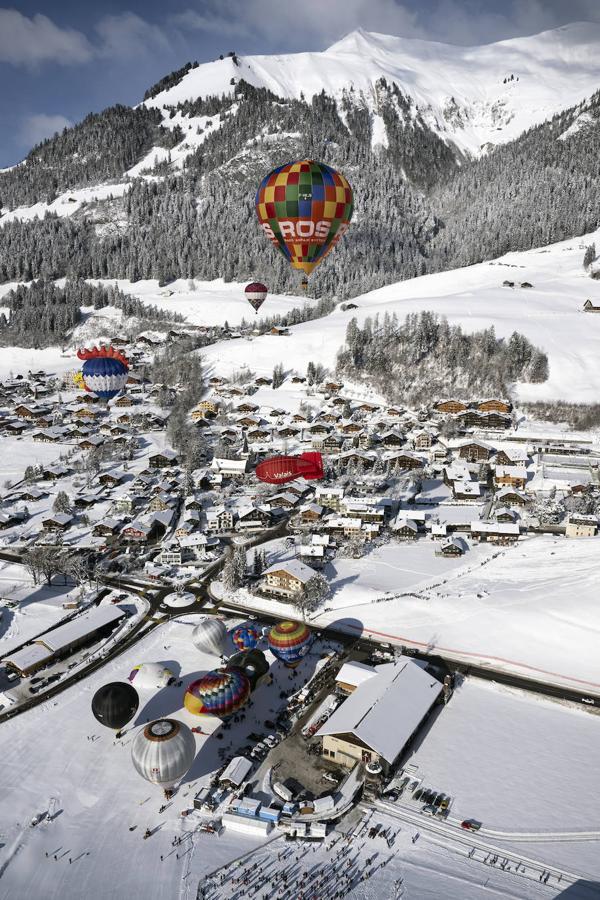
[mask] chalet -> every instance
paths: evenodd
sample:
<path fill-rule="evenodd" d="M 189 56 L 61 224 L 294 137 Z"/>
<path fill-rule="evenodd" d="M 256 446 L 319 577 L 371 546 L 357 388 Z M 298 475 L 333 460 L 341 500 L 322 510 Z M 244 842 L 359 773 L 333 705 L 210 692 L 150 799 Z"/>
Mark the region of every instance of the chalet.
<path fill-rule="evenodd" d="M 399 538 L 403 540 L 415 540 L 418 536 L 418 524 L 413 520 L 408 518 L 394 523 L 393 532 Z"/>
<path fill-rule="evenodd" d="M 590 299 L 587 299 L 583 305 L 583 310 L 586 312 L 596 313 L 600 313 L 600 305 L 594 305 Z"/>
<path fill-rule="evenodd" d="M 256 428 L 248 430 L 247 435 L 249 441 L 254 442 L 264 442 L 270 440 L 271 436 L 271 432 L 264 428 Z"/>
<path fill-rule="evenodd" d="M 525 281 L 520 284 L 521 288 L 527 289 L 532 288 L 533 288 L 533 284 L 527 281 Z"/>
<path fill-rule="evenodd" d="M 211 399 L 206 399 L 199 402 L 190 414 L 192 421 L 203 418 L 217 416 L 219 408 L 217 402 Z"/>
<path fill-rule="evenodd" d="M 14 409 L 14 413 L 20 418 L 25 419 L 36 420 L 41 416 L 45 415 L 48 411 L 34 406 L 30 406 L 23 404 L 19 404 Z"/>
<path fill-rule="evenodd" d="M 341 443 L 341 439 L 334 434 L 330 434 L 321 439 L 321 449 L 326 453 L 334 453 L 340 450 Z M 315 445 L 315 441 L 313 441 L 313 446 Z M 319 449 L 316 446 L 315 449 Z M 318 438 L 314 440 L 319 440 Z"/>
<path fill-rule="evenodd" d="M 253 413 L 259 410 L 259 406 L 250 402 L 246 401 L 235 407 L 235 412 L 243 414 L 246 413 Z"/>
<path fill-rule="evenodd" d="M 283 492 L 269 497 L 264 500 L 264 505 L 271 509 L 281 508 L 291 510 L 298 504 L 298 498 L 294 493 Z"/>
<path fill-rule="evenodd" d="M 361 433 L 363 429 L 361 425 L 355 422 L 347 422 L 340 425 L 341 432 L 345 435 L 349 435 Z"/>
<path fill-rule="evenodd" d="M 316 489 L 316 501 L 326 507 L 331 509 L 338 510 L 340 507 L 342 499 L 344 498 L 345 492 L 343 487 L 326 487 L 318 485 Z"/>
<path fill-rule="evenodd" d="M 27 487 L 12 496 L 16 499 L 31 502 L 37 501 L 43 499 L 48 496 L 48 492 L 34 487 Z"/>
<path fill-rule="evenodd" d="M 379 408 L 378 406 L 367 402 L 364 402 L 359 404 L 356 409 L 359 412 L 367 415 L 371 415 L 377 412 Z"/>
<path fill-rule="evenodd" d="M 130 407 L 134 405 L 135 403 L 134 399 L 128 394 L 125 393 L 120 395 L 114 400 L 113 405 L 115 407 L 121 408 Z"/>
<path fill-rule="evenodd" d="M 508 544 L 516 542 L 519 538 L 520 530 L 518 523 L 504 523 L 484 521 L 473 521 L 471 524 L 471 534 L 474 539 L 483 542 L 488 542 L 498 544 Z"/>
<path fill-rule="evenodd" d="M 488 461 L 492 453 L 492 448 L 488 445 L 479 441 L 469 441 L 460 445 L 459 454 L 460 458 L 470 462 Z"/>
<path fill-rule="evenodd" d="M 104 442 L 103 438 L 99 436 L 89 436 L 84 438 L 78 442 L 78 447 L 83 450 L 94 450 L 101 446 Z"/>
<path fill-rule="evenodd" d="M 474 501 L 479 500 L 482 494 L 482 486 L 478 481 L 468 480 L 456 480 L 453 484 L 453 495 L 455 499 L 465 501 Z"/>
<path fill-rule="evenodd" d="M 70 474 L 72 470 L 68 467 L 60 464 L 50 465 L 43 468 L 42 475 L 42 479 L 50 481 L 55 481 Z"/>
<path fill-rule="evenodd" d="M 507 429 L 511 427 L 512 422 L 510 416 L 493 411 L 483 415 L 484 416 L 480 423 L 480 427 L 492 429 Z"/>
<path fill-rule="evenodd" d="M 466 403 L 462 401 L 454 399 L 446 399 L 437 402 L 434 407 L 438 412 L 447 413 L 458 413 L 465 412 L 468 407 Z"/>
<path fill-rule="evenodd" d="M 258 376 L 254 381 L 254 383 L 257 387 L 268 386 L 272 384 L 272 379 L 266 376 Z"/>
<path fill-rule="evenodd" d="M 392 449 L 401 447 L 404 443 L 404 438 L 402 434 L 396 430 L 392 429 L 381 436 L 381 442 L 386 449 Z"/>
<path fill-rule="evenodd" d="M 371 468 L 376 460 L 365 452 L 354 449 L 341 454 L 339 458 L 340 464 L 346 467 L 351 466 L 361 466 L 364 468 Z"/>
<path fill-rule="evenodd" d="M 363 525 L 361 519 L 352 517 L 329 515 L 324 519 L 324 527 L 329 534 L 351 538 L 364 537 L 363 532 Z"/>
<path fill-rule="evenodd" d="M 270 418 L 274 418 L 277 419 L 284 416 L 285 414 L 285 410 L 274 408 L 268 414 Z"/>
<path fill-rule="evenodd" d="M 100 536 L 107 537 L 116 535 L 119 531 L 122 525 L 122 521 L 109 517 L 99 522 L 93 527 L 92 532 L 95 536 Z"/>
<path fill-rule="evenodd" d="M 93 410 L 84 407 L 79 409 L 73 414 L 76 419 L 83 420 L 92 421 L 96 419 L 97 413 Z"/>
<path fill-rule="evenodd" d="M 477 409 L 481 412 L 487 413 L 490 412 L 496 412 L 504 414 L 510 414 L 512 410 L 512 404 L 508 401 L 495 398 L 490 398 L 480 401 L 477 405 Z"/>
<path fill-rule="evenodd" d="M 517 512 L 513 510 L 506 507 L 501 506 L 496 509 L 494 515 L 495 520 L 499 522 L 514 522 L 518 521 L 519 517 Z"/>
<path fill-rule="evenodd" d="M 496 502 L 506 506 L 516 506 L 523 507 L 526 503 L 526 497 L 517 490 L 513 489 L 510 487 L 505 487 L 498 491 L 495 495 Z"/>
<path fill-rule="evenodd" d="M 423 463 L 422 458 L 406 451 L 394 453 L 386 456 L 386 461 L 389 460 L 390 467 L 396 471 L 406 469 L 416 469 L 422 467 Z"/>
<path fill-rule="evenodd" d="M 412 439 L 413 447 L 418 450 L 429 449 L 431 448 L 434 437 L 432 432 L 424 429 L 415 433 Z"/>
<path fill-rule="evenodd" d="M 129 413 L 123 413 L 117 416 L 116 421 L 121 425 L 127 425 L 131 423 L 131 417 Z"/>
<path fill-rule="evenodd" d="M 284 326 L 273 326 L 269 332 L 270 335 L 279 336 L 288 336 L 290 333 L 288 328 Z"/>
<path fill-rule="evenodd" d="M 260 588 L 263 593 L 283 599 L 292 601 L 303 592 L 307 583 L 315 575 L 315 570 L 298 560 L 292 560 L 282 563 L 276 563 L 264 572 L 260 584 Z"/>
<path fill-rule="evenodd" d="M 463 540 L 459 537 L 452 535 L 441 541 L 439 548 L 439 555 L 446 557 L 459 557 L 463 555 L 466 548 Z"/>
<path fill-rule="evenodd" d="M 42 525 L 45 530 L 54 531 L 63 531 L 70 527 L 74 520 L 72 515 L 65 513 L 56 513 L 42 520 Z"/>
<path fill-rule="evenodd" d="M 317 522 L 323 517 L 324 507 L 319 504 L 311 503 L 301 510 L 300 514 L 300 518 L 303 523 L 311 524 Z"/>
<path fill-rule="evenodd" d="M 210 508 L 206 511 L 207 529 L 211 532 L 217 532 L 232 531 L 234 522 L 234 516 L 231 510 L 222 505 L 221 506 Z"/>
<path fill-rule="evenodd" d="M 8 434 L 19 435 L 23 434 L 27 427 L 27 425 L 21 422 L 15 422 L 13 423 L 8 423 L 5 429 Z"/>
<path fill-rule="evenodd" d="M 309 426 L 307 430 L 313 436 L 320 436 L 324 437 L 332 431 L 331 427 L 327 425 L 320 422 L 318 422 Z"/>
<path fill-rule="evenodd" d="M 292 416 L 291 421 L 294 423 L 302 424 L 307 422 L 307 418 L 303 414 L 297 413 L 296 413 Z"/>
<path fill-rule="evenodd" d="M 388 407 L 385 412 L 386 416 L 393 418 L 402 418 L 404 411 L 397 407 Z"/>
<path fill-rule="evenodd" d="M 177 504 L 177 499 L 165 493 L 155 494 L 147 508 L 149 512 L 159 512 L 171 509 Z"/>
<path fill-rule="evenodd" d="M 164 450 L 155 452 L 149 456 L 149 463 L 152 468 L 164 468 L 178 464 L 178 460 L 177 454 L 172 450 L 166 449 Z"/>
<path fill-rule="evenodd" d="M 516 465 L 525 465 L 527 461 L 527 453 L 525 449 L 520 447 L 516 448 L 502 448 L 497 451 L 495 457 L 495 464 L 505 466 Z"/>
<path fill-rule="evenodd" d="M 521 490 L 525 488 L 527 481 L 527 472 L 525 466 L 496 466 L 494 474 L 494 480 L 496 485 L 513 487 Z"/>
<path fill-rule="evenodd" d="M 291 379 L 291 383 L 294 384 L 302 384 L 306 382 L 306 377 L 301 376 L 297 375 L 293 375 Z"/>
<path fill-rule="evenodd" d="M 236 420 L 236 425 L 237 425 L 243 428 L 254 428 L 260 425 L 261 421 L 260 418 L 247 414 Z"/>
<path fill-rule="evenodd" d="M 64 432 L 60 429 L 40 429 L 34 431 L 32 434 L 33 441 L 45 443 L 56 443 L 61 441 L 64 436 Z"/>
<path fill-rule="evenodd" d="M 164 566 L 178 566 L 182 564 L 184 555 L 182 549 L 179 545 L 172 545 L 174 546 L 163 548 L 157 557 L 158 562 Z"/>
<path fill-rule="evenodd" d="M 4 530 L 21 524 L 29 518 L 28 513 L 24 510 L 17 510 L 10 513 L 0 513 L 0 529 Z"/>
<path fill-rule="evenodd" d="M 143 543 L 153 538 L 156 534 L 157 529 L 154 522 L 139 520 L 135 520 L 124 527 L 121 531 L 121 536 L 123 540 L 129 543 Z"/>
<path fill-rule="evenodd" d="M 107 472 L 101 474 L 98 478 L 99 483 L 109 487 L 113 487 L 119 484 L 123 481 L 123 474 L 115 471 Z"/>
<path fill-rule="evenodd" d="M 321 422 L 325 422 L 329 424 L 334 424 L 340 421 L 341 415 L 335 412 L 322 412 L 319 417 Z"/>
<path fill-rule="evenodd" d="M 595 515 L 571 514 L 568 519 L 565 531 L 566 537 L 571 538 L 593 537 L 597 535 L 598 531 L 598 519 Z"/>
<path fill-rule="evenodd" d="M 319 391 L 333 394 L 334 393 L 339 393 L 343 388 L 345 384 L 338 382 L 330 381 L 321 385 L 319 388 Z"/>
<path fill-rule="evenodd" d="M 506 287 L 514 288 L 515 284 L 515 282 L 508 280 L 504 280 L 503 282 L 503 286 Z"/>
<path fill-rule="evenodd" d="M 236 525 L 236 530 L 261 530 L 269 527 L 272 521 L 272 517 L 269 510 L 256 507 L 248 507 L 239 511 L 238 518 Z"/>
<path fill-rule="evenodd" d="M 458 422 L 461 427 L 466 428 L 480 427 L 481 428 L 485 427 L 487 420 L 487 414 L 482 413 L 477 410 L 468 408 L 463 411 L 453 414 L 454 419 Z"/>
<path fill-rule="evenodd" d="M 288 439 L 296 437 L 299 433 L 299 429 L 295 427 L 289 425 L 279 429 L 277 433 L 279 438 Z"/>

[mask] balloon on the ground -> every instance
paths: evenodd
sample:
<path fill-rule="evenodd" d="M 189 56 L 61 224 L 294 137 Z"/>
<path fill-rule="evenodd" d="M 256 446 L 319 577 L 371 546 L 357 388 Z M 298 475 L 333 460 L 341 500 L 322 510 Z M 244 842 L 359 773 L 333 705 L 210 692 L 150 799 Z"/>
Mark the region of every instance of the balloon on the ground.
<path fill-rule="evenodd" d="M 250 694 L 250 682 L 244 673 L 237 668 L 230 671 L 224 669 L 208 673 L 190 684 L 184 696 L 184 706 L 191 714 L 200 716 L 207 715 L 223 718 L 231 715 L 238 711 L 246 702 Z"/>
<path fill-rule="evenodd" d="M 231 656 L 228 660 L 227 671 L 234 668 L 241 669 L 249 680 L 252 692 L 258 686 L 266 680 L 269 673 L 270 667 L 263 652 L 257 649 L 249 649 L 237 653 Z"/>
<path fill-rule="evenodd" d="M 131 684 L 124 682 L 113 682 L 103 686 L 97 690 L 92 699 L 92 712 L 97 721 L 109 728 L 118 730 L 124 727 L 134 716 L 139 706 L 139 698 L 136 690 Z"/>
<path fill-rule="evenodd" d="M 107 400 L 113 398 L 125 387 L 128 377 L 129 364 L 127 358 L 118 350 L 112 347 L 101 346 L 90 349 L 81 349 L 77 351 L 78 358 L 84 361 L 82 372 L 85 389 L 103 399 Z"/>
<path fill-rule="evenodd" d="M 190 767 L 194 759 L 196 751 L 196 742 L 190 728 L 180 721 L 165 718 L 154 721 L 146 725 L 137 735 L 133 743 L 131 752 L 133 765 L 138 773 L 149 782 L 168 788 L 180 780 Z"/>
<path fill-rule="evenodd" d="M 239 650 L 247 650 L 255 648 L 258 643 L 260 636 L 259 631 L 253 625 L 241 625 L 234 629 L 232 636 L 232 641 Z"/>
<path fill-rule="evenodd" d="M 136 665 L 128 676 L 128 680 L 132 683 L 139 689 L 153 689 L 165 687 L 175 677 L 173 672 L 168 668 L 159 663 L 149 662 Z"/>
<path fill-rule="evenodd" d="M 252 282 L 245 287 L 245 294 L 246 298 L 256 313 L 265 301 L 269 289 L 262 282 Z"/>
<path fill-rule="evenodd" d="M 324 475 L 322 455 L 318 452 L 307 452 L 297 456 L 276 456 L 263 461 L 256 466 L 255 473 L 259 480 L 273 484 L 285 483 L 294 480 L 299 477 L 309 480 L 323 479 Z"/>
<path fill-rule="evenodd" d="M 224 649 L 227 637 L 227 629 L 223 621 L 215 617 L 210 617 L 206 616 L 194 628 L 192 634 L 192 642 L 199 651 L 212 655 L 221 656 Z"/>
<path fill-rule="evenodd" d="M 276 658 L 283 662 L 290 668 L 296 667 L 309 650 L 312 640 L 312 634 L 306 624 L 292 621 L 283 621 L 274 626 L 270 631 L 268 637 L 268 644 L 269 648 Z"/>
<path fill-rule="evenodd" d="M 348 228 L 353 212 L 353 195 L 351 187 L 345 177 L 330 166 L 308 159 L 304 159 L 283 165 L 275 169 L 264 178 L 258 189 L 255 201 L 257 216 L 265 234 L 290 262 L 293 268 L 303 271 L 307 277 L 334 246 Z"/>

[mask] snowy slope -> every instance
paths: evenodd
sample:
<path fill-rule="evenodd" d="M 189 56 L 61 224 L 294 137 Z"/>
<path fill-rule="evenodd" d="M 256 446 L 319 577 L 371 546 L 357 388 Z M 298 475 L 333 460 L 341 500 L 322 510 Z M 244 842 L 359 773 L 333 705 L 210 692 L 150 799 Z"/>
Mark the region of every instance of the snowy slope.
<path fill-rule="evenodd" d="M 548 354 L 551 375 L 546 383 L 518 385 L 518 397 L 523 400 L 562 399 L 581 402 L 596 402 L 600 391 L 600 316 L 582 312 L 582 306 L 587 297 L 600 307 L 600 282 L 590 279 L 583 270 L 582 263 L 585 245 L 600 240 L 599 232 L 566 241 L 541 249 L 510 253 L 497 260 L 455 270 L 429 275 L 387 286 L 354 299 L 357 309 L 343 312 L 339 307 L 328 317 L 293 327 L 288 338 L 260 337 L 251 343 L 219 344 L 205 349 L 204 358 L 218 372 L 225 375 L 245 362 L 258 374 L 271 373 L 274 365 L 280 362 L 288 369 L 304 371 L 309 360 L 334 368 L 337 351 L 343 343 L 348 322 L 354 315 L 360 323 L 368 316 L 396 312 L 401 319 L 410 313 L 428 309 L 446 316 L 451 323 L 459 323 L 469 332 L 494 325 L 498 336 L 508 337 L 517 329 Z M 504 280 L 514 281 L 517 286 L 513 289 L 501 286 Z M 523 281 L 533 283 L 532 289 L 517 287 Z M 268 300 L 263 307 L 264 314 L 271 313 Z"/>
<path fill-rule="evenodd" d="M 413 101 L 425 122 L 446 140 L 454 143 L 462 150 L 477 156 L 485 145 L 503 143 L 517 137 L 524 130 L 577 103 L 600 88 L 600 24 L 576 23 L 531 36 L 518 38 L 477 47 L 468 47 L 355 31 L 321 53 L 239 57 L 237 66 L 231 58 L 203 64 L 187 73 L 180 83 L 145 102 L 148 106 L 163 107 L 200 97 L 233 93 L 231 79 L 244 80 L 285 97 L 311 97 L 323 90 L 334 98 L 352 86 L 357 98 L 361 92 L 372 110 L 377 111 L 376 81 L 383 78 L 399 87 Z"/>

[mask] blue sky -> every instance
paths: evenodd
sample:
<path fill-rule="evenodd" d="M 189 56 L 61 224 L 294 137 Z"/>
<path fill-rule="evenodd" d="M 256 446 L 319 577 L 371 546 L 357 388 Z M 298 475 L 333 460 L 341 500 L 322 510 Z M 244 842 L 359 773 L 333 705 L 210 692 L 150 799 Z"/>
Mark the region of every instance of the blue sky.
<path fill-rule="evenodd" d="M 10 165 L 23 158 L 34 143 L 88 114 L 118 102 L 135 104 L 152 83 L 190 59 L 207 60 L 231 49 L 241 54 L 323 49 L 356 27 L 393 34 L 464 44 L 481 43 L 531 33 L 574 21 L 600 21 L 600 0 L 402 0 L 200 0 L 98 0 L 94 4 L 73 0 L 47 0 L 43 3 L 30 1 L 0 8 L 0 167 Z"/>

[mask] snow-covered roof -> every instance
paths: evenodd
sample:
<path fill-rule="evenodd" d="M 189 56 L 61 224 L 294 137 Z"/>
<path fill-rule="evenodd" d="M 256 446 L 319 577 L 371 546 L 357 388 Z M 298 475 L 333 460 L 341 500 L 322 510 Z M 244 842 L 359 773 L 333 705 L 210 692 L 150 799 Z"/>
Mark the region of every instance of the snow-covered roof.
<path fill-rule="evenodd" d="M 357 687 L 368 679 L 377 675 L 377 671 L 374 667 L 355 661 L 351 661 L 343 664 L 336 676 L 336 682 L 353 685 Z"/>
<path fill-rule="evenodd" d="M 506 523 L 490 522 L 476 521 L 471 523 L 471 533 L 484 533 L 501 534 L 517 536 L 520 534 L 520 527 L 518 523 Z"/>
<path fill-rule="evenodd" d="M 238 756 L 233 758 L 225 770 L 220 777 L 219 781 L 228 781 L 237 786 L 241 785 L 252 768 L 252 762 L 244 757 Z"/>
<path fill-rule="evenodd" d="M 338 708 L 316 734 L 320 735 L 353 734 L 358 740 L 370 747 L 388 762 L 392 764 L 431 707 L 442 690 L 442 684 L 427 673 L 412 660 L 401 658 L 395 663 L 377 667 L 375 676 L 366 679 Z"/>
<path fill-rule="evenodd" d="M 300 582 L 305 583 L 316 574 L 314 570 L 300 561 L 296 559 L 274 564 L 262 574 L 266 575 L 282 571 L 299 580 Z"/>
<path fill-rule="evenodd" d="M 52 656 L 52 652 L 40 644 L 30 644 L 11 654 L 10 653 L 2 659 L 3 664 L 10 664 L 22 672 L 24 672 L 38 665 L 48 659 Z"/>

